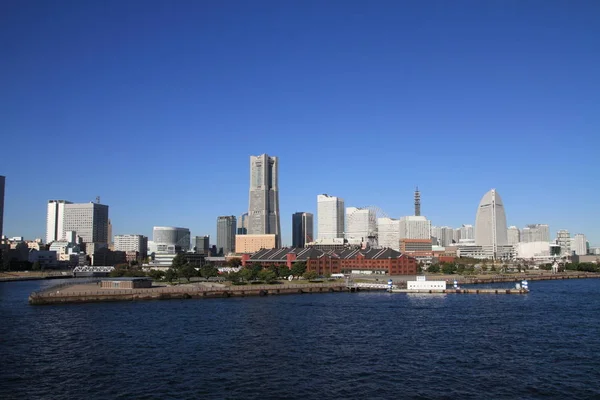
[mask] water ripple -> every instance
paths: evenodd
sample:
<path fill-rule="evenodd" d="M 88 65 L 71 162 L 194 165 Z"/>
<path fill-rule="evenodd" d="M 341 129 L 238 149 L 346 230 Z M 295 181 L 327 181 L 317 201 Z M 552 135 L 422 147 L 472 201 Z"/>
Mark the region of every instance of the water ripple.
<path fill-rule="evenodd" d="M 379 399 L 402 398 L 410 399 L 551 398 L 587 399 L 599 397 L 600 355 L 600 280 L 593 280 L 533 282 L 528 296 L 480 296 L 474 295 L 418 296 L 378 293 L 304 295 L 259 298 L 134 302 L 33 307 L 26 303 L 28 293 L 39 288 L 40 282 L 15 282 L 0 285 L 0 329 L 1 371 L 0 399 L 132 399 L 349 399 L 360 398 Z"/>

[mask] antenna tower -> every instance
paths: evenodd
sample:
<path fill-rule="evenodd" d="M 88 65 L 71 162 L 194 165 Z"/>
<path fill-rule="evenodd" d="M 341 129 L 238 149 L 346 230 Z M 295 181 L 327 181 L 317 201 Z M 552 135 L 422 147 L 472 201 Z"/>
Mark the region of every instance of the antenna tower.
<path fill-rule="evenodd" d="M 414 197 L 415 216 L 420 216 L 421 212 L 421 199 L 420 192 L 417 185 L 415 192 Z"/>

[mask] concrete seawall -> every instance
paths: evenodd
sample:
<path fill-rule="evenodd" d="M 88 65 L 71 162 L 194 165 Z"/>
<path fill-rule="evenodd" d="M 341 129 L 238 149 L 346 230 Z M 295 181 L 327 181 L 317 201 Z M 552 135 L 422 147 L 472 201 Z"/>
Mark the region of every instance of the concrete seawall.
<path fill-rule="evenodd" d="M 277 295 L 292 294 L 340 292 L 347 291 L 345 284 L 334 284 L 277 285 L 237 286 L 229 286 L 209 288 L 199 287 L 158 287 L 147 289 L 104 289 L 81 291 L 69 291 L 69 287 L 64 287 L 60 290 L 32 293 L 29 297 L 29 303 L 35 305 L 118 301 L 155 300 L 220 298 Z"/>

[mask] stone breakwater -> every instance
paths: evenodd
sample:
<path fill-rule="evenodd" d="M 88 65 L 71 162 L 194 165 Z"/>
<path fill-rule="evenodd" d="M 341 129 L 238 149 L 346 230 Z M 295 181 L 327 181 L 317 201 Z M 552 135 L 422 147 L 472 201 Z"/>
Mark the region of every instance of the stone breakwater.
<path fill-rule="evenodd" d="M 152 300 L 220 298 L 290 294 L 323 293 L 341 292 L 347 290 L 345 283 L 338 282 L 330 284 L 295 284 L 257 285 L 231 286 L 221 285 L 212 287 L 207 286 L 184 285 L 172 287 L 156 287 L 145 289 L 103 289 L 94 284 L 85 285 L 65 286 L 56 289 L 52 288 L 41 292 L 34 292 L 29 297 L 29 303 L 34 305 L 119 301 Z"/>

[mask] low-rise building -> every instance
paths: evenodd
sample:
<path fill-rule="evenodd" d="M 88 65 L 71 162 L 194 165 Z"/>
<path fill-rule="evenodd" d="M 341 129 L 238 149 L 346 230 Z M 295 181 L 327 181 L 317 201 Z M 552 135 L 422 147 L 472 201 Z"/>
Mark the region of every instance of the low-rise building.
<path fill-rule="evenodd" d="M 344 249 L 336 251 L 325 251 L 310 247 L 305 248 L 287 248 L 267 250 L 262 250 L 253 254 L 243 254 L 242 259 L 242 266 L 258 264 L 265 266 L 286 266 L 290 269 L 295 261 L 301 261 L 306 262 L 307 271 L 313 271 L 320 275 L 340 273 L 379 273 L 393 275 L 412 275 L 417 273 L 417 259 L 389 248 L 379 249 L 372 248 L 366 249 Z"/>
<path fill-rule="evenodd" d="M 236 253 L 254 253 L 262 249 L 275 249 L 277 243 L 276 234 L 248 234 L 246 235 L 235 235 L 235 245 Z"/>
<path fill-rule="evenodd" d="M 148 288 L 152 287 L 152 279 L 145 277 L 120 277 L 122 278 L 117 278 L 101 279 L 101 288 L 106 289 L 129 289 L 144 288 Z"/>

